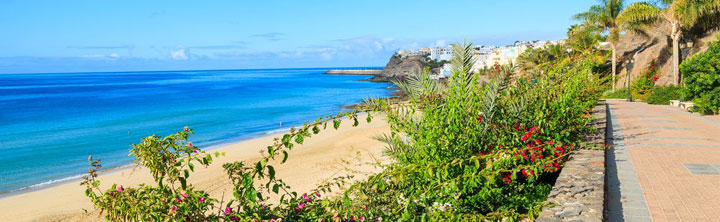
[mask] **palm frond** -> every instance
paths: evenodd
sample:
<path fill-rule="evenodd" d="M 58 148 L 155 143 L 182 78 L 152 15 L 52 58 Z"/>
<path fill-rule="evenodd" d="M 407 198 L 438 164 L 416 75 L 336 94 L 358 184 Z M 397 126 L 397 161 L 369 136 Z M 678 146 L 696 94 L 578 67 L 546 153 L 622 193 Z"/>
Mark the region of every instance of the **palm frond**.
<path fill-rule="evenodd" d="M 371 137 L 378 141 L 382 142 L 386 144 L 385 150 L 383 150 L 383 153 L 390 156 L 397 157 L 401 156 L 401 154 L 407 154 L 412 151 L 412 147 L 406 143 L 397 135 L 391 135 L 383 133 L 383 134 L 378 135 Z"/>
<path fill-rule="evenodd" d="M 631 31 L 636 32 L 640 31 L 644 27 L 654 23 L 660 19 L 661 17 L 662 10 L 653 5 L 649 3 L 642 2 L 640 3 L 635 3 L 630 5 L 622 11 L 618 17 L 618 22 L 623 30 Z"/>
<path fill-rule="evenodd" d="M 419 99 L 436 95 L 442 94 L 445 90 L 445 86 L 437 81 L 431 78 L 430 72 L 429 68 L 425 68 L 422 73 L 408 76 L 405 80 L 394 80 L 392 81 L 401 91 L 407 95 L 412 99 Z"/>
<path fill-rule="evenodd" d="M 474 47 L 472 43 L 464 42 L 462 45 L 456 44 L 453 45 L 453 56 L 451 60 L 452 69 L 454 73 L 456 73 L 460 76 L 465 78 L 469 80 L 472 76 L 472 67 L 476 60 L 477 60 L 474 55 Z"/>

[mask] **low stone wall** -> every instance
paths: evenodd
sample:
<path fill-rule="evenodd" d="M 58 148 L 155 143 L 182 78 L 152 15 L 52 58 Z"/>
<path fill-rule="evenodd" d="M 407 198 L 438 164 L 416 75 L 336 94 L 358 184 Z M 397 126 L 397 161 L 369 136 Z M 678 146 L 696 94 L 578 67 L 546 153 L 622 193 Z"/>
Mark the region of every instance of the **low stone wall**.
<path fill-rule="evenodd" d="M 605 194 L 604 188 L 605 184 L 605 152 L 602 148 L 606 142 L 607 128 L 606 104 L 602 101 L 593 109 L 593 114 L 596 118 L 591 124 L 596 130 L 589 135 L 586 135 L 585 141 L 590 144 L 589 146 L 578 150 L 571 155 L 571 159 L 564 166 L 548 198 L 549 205 L 543 208 L 541 213 L 535 221 L 541 222 L 562 221 L 603 221 L 603 214 Z"/>

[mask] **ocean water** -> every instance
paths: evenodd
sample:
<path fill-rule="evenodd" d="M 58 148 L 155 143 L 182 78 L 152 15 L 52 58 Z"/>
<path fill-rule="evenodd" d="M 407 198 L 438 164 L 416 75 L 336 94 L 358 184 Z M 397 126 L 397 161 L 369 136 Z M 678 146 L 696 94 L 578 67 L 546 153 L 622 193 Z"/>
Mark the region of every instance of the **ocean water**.
<path fill-rule="evenodd" d="M 180 130 L 187 125 L 194 129 L 196 134 L 190 137 L 193 143 L 204 148 L 264 135 L 280 128 L 281 121 L 283 128 L 300 124 L 324 115 L 337 113 L 345 105 L 356 103 L 371 96 L 386 97 L 390 95 L 389 84 L 360 81 L 368 76 L 322 75 L 328 69 L 266 69 L 254 70 L 181 71 L 149 72 L 34 74 L 0 74 L 0 184 L 0 194 L 78 177 L 88 170 L 87 155 L 102 159 L 104 170 L 133 163 L 128 154 L 131 144 L 139 142 L 140 138 L 154 134 L 163 136 Z"/>

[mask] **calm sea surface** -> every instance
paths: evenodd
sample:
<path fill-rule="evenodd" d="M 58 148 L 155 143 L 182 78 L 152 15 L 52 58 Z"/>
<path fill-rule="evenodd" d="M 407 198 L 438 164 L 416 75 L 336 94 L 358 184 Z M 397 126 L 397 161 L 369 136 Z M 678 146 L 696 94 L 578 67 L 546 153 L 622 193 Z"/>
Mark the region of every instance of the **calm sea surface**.
<path fill-rule="evenodd" d="M 126 165 L 133 161 L 127 154 L 131 144 L 139 142 L 139 138 L 154 134 L 163 136 L 180 130 L 187 125 L 194 129 L 196 134 L 190 137 L 193 143 L 204 148 L 264 135 L 274 130 L 280 129 L 279 122 L 283 122 L 283 128 L 304 123 L 326 114 L 333 114 L 342 110 L 342 106 L 358 102 L 370 96 L 381 97 L 390 96 L 389 84 L 358 81 L 368 76 L 322 75 L 328 69 L 266 69 L 258 70 L 181 71 L 149 72 L 85 73 L 0 75 L 0 184 L 0 193 L 51 183 L 77 177 L 88 170 L 87 155 L 101 159 L 105 169 Z"/>

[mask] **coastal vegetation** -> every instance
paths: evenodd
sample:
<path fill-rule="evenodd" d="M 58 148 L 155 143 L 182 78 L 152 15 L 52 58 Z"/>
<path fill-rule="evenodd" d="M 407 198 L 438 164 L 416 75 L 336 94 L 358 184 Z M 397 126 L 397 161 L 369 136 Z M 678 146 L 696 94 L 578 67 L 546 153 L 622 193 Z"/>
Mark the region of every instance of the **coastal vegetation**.
<path fill-rule="evenodd" d="M 570 153 L 582 146 L 580 137 L 589 130 L 585 125 L 592 119 L 588 113 L 600 95 L 602 82 L 597 74 L 588 74 L 601 63 L 596 60 L 606 58 L 565 53 L 553 58 L 553 64 L 545 67 L 546 75 L 529 78 L 516 76 L 512 66 L 497 67 L 484 74 L 491 77 L 489 82 L 480 82 L 480 75 L 470 71 L 473 63 L 472 44 L 456 45 L 452 62 L 454 73 L 447 83 L 431 81 L 427 72 L 399 84 L 409 97 L 409 102 L 396 103 L 383 99 L 368 100 L 361 110 L 386 115 L 391 127 L 391 133 L 382 137 L 387 143 L 387 154 L 393 161 L 383 166 L 383 171 L 364 180 L 351 182 L 349 177 L 339 177 L 309 193 L 299 194 L 277 177 L 272 163 L 277 160 L 281 164 L 289 158 L 289 150 L 330 126 L 336 129 L 345 118 L 359 125 L 357 111 L 345 112 L 308 123 L 275 140 L 275 144 L 267 147 L 263 159 L 255 163 L 237 162 L 223 165 L 233 185 L 233 200 L 215 200 L 204 191 L 196 189 L 188 180 L 195 167 L 211 164 L 214 155 L 207 154 L 189 141 L 192 130 L 187 128 L 167 137 L 151 136 L 134 145 L 131 154 L 139 164 L 151 171 L 156 184 L 133 187 L 114 185 L 108 190 L 100 190 L 96 170 L 101 166 L 99 160 L 89 159 L 93 168 L 83 183 L 87 186 L 86 194 L 109 221 L 175 220 L 198 221 L 242 221 L 282 219 L 288 221 L 470 220 L 485 220 L 534 218 L 542 207 L 555 177 Z M 329 195 L 334 187 L 343 187 L 343 193 L 337 196 Z M 277 203 L 268 201 L 270 194 L 279 195 L 280 199 Z M 372 121 L 371 115 L 364 121 Z"/>
<path fill-rule="evenodd" d="M 518 59 L 518 65 L 495 66 L 476 72 L 471 71 L 475 60 L 472 42 L 453 45 L 452 74 L 447 81 L 433 81 L 427 68 L 394 83 L 408 96 L 407 101 L 383 99 L 368 99 L 355 110 L 322 117 L 291 130 L 263 149 L 263 158 L 255 162 L 242 161 L 224 164 L 224 169 L 233 186 L 231 199 L 214 199 L 205 191 L 196 188 L 187 180 L 197 167 L 206 166 L 223 153 L 209 154 L 191 143 L 192 129 L 187 128 L 167 137 L 153 136 L 143 138 L 130 151 L 137 165 L 141 165 L 151 172 L 155 183 L 131 187 L 113 185 L 107 190 L 101 190 L 97 172 L 102 166 L 99 159 L 88 158 L 92 167 L 84 181 L 87 196 L 106 219 L 113 221 L 498 221 L 518 221 L 536 218 L 541 210 L 557 175 L 573 152 L 586 147 L 581 139 L 592 130 L 587 126 L 593 117 L 589 113 L 601 97 L 625 97 L 628 89 L 635 97 L 654 103 L 663 104 L 679 95 L 697 102 L 704 111 L 717 112 L 720 105 L 719 44 L 714 44 L 708 52 L 689 59 L 682 66 L 686 88 L 654 86 L 659 76 L 656 68 L 651 66 L 627 88 L 602 93 L 615 84 L 615 52 L 607 53 L 596 48 L 601 41 L 609 41 L 626 31 L 649 24 L 660 11 L 644 7 L 656 6 L 633 4 L 623 10 L 622 1 L 608 0 L 579 16 L 588 22 L 569 28 L 567 42 L 525 51 Z M 325 130 L 339 129 L 342 121 L 351 121 L 353 126 L 372 121 L 377 115 L 385 115 L 391 129 L 390 133 L 376 136 L 388 146 L 384 153 L 392 160 L 380 165 L 381 171 L 365 179 L 355 180 L 350 175 L 333 178 L 307 193 L 298 193 L 276 175 L 274 164 L 282 164 L 292 157 L 289 151 Z M 711 9 L 700 7 L 700 1 L 685 1 L 663 1 L 675 10 L 684 2 L 708 14 Z M 367 118 L 360 120 L 359 112 L 368 113 Z"/>
<path fill-rule="evenodd" d="M 694 56 L 683 62 L 680 68 L 684 76 L 683 81 L 685 85 L 683 92 L 683 99 L 694 102 L 696 106 L 696 111 L 703 113 L 716 114 L 720 111 L 720 36 L 718 36 L 718 42 L 711 43 L 709 49 L 705 52 Z"/>

